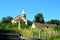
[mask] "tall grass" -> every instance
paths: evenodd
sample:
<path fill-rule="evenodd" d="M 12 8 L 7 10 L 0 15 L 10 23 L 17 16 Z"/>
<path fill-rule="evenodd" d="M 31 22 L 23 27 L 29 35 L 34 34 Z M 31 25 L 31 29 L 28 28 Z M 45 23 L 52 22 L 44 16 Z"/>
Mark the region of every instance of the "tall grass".
<path fill-rule="evenodd" d="M 39 29 L 35 28 L 36 29 L 21 29 L 21 34 L 22 32 L 23 37 L 30 38 L 32 38 L 33 36 L 32 32 L 33 33 L 34 32 L 34 38 L 47 38 L 45 39 L 49 40 L 53 38 L 57 38 L 55 37 L 60 36 L 60 31 L 59 33 L 55 33 L 57 32 L 52 28 L 49 28 L 45 30 L 46 29 L 41 30 L 43 29 Z M 58 34 L 58 35 L 57 36 L 57 34 Z"/>

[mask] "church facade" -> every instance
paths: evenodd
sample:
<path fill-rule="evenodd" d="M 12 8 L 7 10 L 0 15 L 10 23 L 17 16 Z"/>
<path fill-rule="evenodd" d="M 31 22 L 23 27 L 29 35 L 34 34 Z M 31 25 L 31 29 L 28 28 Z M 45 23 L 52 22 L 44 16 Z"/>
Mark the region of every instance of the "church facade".
<path fill-rule="evenodd" d="M 24 9 L 23 8 L 22 15 L 20 15 L 16 16 L 13 20 L 10 21 L 13 23 L 18 23 L 18 27 L 20 30 L 20 24 L 22 20 L 27 26 L 27 21 L 25 11 L 24 13 Z"/>

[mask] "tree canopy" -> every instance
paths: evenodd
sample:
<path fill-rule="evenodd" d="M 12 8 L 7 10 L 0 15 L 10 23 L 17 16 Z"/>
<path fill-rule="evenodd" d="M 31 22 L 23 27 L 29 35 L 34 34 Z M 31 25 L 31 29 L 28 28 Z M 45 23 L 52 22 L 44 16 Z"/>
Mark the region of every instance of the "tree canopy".
<path fill-rule="evenodd" d="M 31 26 L 32 25 L 32 21 L 28 20 L 27 22 L 27 26 Z"/>
<path fill-rule="evenodd" d="M 8 17 L 3 17 L 1 23 L 11 23 L 11 20 L 14 18 L 10 16 L 6 16 Z"/>
<path fill-rule="evenodd" d="M 38 13 L 35 15 L 35 19 L 34 22 L 43 23 L 44 23 L 44 18 L 42 13 Z"/>
<path fill-rule="evenodd" d="M 60 20 L 54 19 L 52 19 L 46 22 L 49 24 L 55 24 L 60 25 Z"/>

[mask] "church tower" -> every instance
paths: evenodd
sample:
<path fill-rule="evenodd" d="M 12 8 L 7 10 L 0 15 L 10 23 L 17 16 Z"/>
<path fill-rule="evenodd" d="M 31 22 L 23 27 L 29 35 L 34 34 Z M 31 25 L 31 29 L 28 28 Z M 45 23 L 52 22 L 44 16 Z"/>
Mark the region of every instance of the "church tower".
<path fill-rule="evenodd" d="M 26 13 L 25 15 L 24 8 L 22 12 L 22 17 L 26 18 Z"/>

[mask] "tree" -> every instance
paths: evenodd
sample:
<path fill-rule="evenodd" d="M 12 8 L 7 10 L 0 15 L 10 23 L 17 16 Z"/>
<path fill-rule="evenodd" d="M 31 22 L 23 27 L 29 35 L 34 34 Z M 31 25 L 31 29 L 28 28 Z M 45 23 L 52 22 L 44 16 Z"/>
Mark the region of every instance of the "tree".
<path fill-rule="evenodd" d="M 14 19 L 10 16 L 6 17 L 3 17 L 1 23 L 11 23 L 11 20 Z"/>
<path fill-rule="evenodd" d="M 35 15 L 35 19 L 34 22 L 43 23 L 44 23 L 44 18 L 42 13 L 37 13 L 39 14 Z"/>
<path fill-rule="evenodd" d="M 0 25 L 1 27 L 1 22 Z"/>
<path fill-rule="evenodd" d="M 29 19 L 27 22 L 28 27 L 29 26 L 33 24 L 32 23 Z"/>
<path fill-rule="evenodd" d="M 49 24 L 55 24 L 60 25 L 60 20 L 54 19 L 50 19 L 52 20 L 46 22 Z"/>

